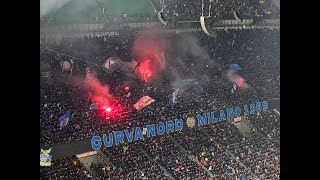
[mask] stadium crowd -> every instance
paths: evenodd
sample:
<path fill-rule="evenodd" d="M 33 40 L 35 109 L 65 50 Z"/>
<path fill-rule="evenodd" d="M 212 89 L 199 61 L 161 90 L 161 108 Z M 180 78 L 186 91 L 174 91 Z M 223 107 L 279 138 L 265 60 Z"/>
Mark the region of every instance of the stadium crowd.
<path fill-rule="evenodd" d="M 208 17 L 209 13 L 209 7 L 211 3 L 210 12 L 210 16 L 216 19 L 234 19 L 234 11 L 237 11 L 241 18 L 278 18 L 280 15 L 280 11 L 278 7 L 270 0 L 243 0 L 239 1 L 223 0 L 203 0 L 204 4 L 203 15 Z M 160 1 L 162 0 L 151 0 L 156 8 L 159 12 L 163 8 L 163 14 L 165 15 L 165 19 L 170 22 L 179 21 L 199 21 L 199 19 L 202 14 L 202 1 L 194 1 L 190 0 L 184 1 L 180 0 L 164 1 L 164 7 Z"/>
<path fill-rule="evenodd" d="M 274 112 L 270 112 L 262 114 L 261 114 L 248 117 L 248 118 L 252 124 L 254 124 L 255 127 L 262 131 L 269 139 L 271 141 L 276 145 L 279 146 L 280 144 L 280 117 L 277 117 Z"/>
<path fill-rule="evenodd" d="M 113 172 L 117 172 L 115 176 L 105 176 L 112 179 L 116 179 L 117 177 L 121 179 L 140 179 L 138 178 L 145 179 L 143 178 L 150 179 L 163 179 L 166 177 L 164 172 L 160 168 L 160 167 L 151 160 L 146 154 L 142 154 L 143 151 L 141 147 L 140 143 L 135 143 L 131 144 L 126 144 L 119 146 L 114 146 L 109 149 L 104 148 L 103 152 L 104 152 L 118 168 Z"/>
<path fill-rule="evenodd" d="M 275 98 L 279 98 L 280 81 L 279 64 L 279 30 L 253 29 L 255 30 L 219 30 L 217 38 L 209 38 L 203 32 L 190 34 L 199 41 L 199 45 L 208 53 L 208 57 L 193 56 L 185 53 L 181 58 L 185 66 L 176 66 L 176 71 L 182 74 L 189 80 L 184 83 L 174 108 L 167 108 L 168 97 L 174 90 L 171 85 L 171 80 L 176 78 L 175 73 L 168 68 L 162 74 L 164 78 L 155 78 L 152 82 L 145 83 L 140 80 L 130 78 L 123 74 L 116 72 L 109 74 L 92 66 L 88 63 L 75 60 L 72 77 L 85 78 L 86 68 L 89 67 L 97 71 L 97 78 L 110 86 L 110 91 L 117 99 L 124 112 L 117 117 L 107 120 L 100 115 L 98 111 L 89 109 L 92 100 L 88 97 L 86 89 L 76 85 L 70 76 L 61 70 L 61 62 L 71 58 L 57 52 L 71 55 L 100 65 L 107 59 L 112 56 L 118 57 L 124 61 L 130 61 L 131 50 L 134 39 L 134 32 L 129 32 L 116 36 L 89 37 L 76 39 L 64 39 L 60 42 L 45 39 L 41 39 L 41 46 L 40 53 L 41 63 L 47 66 L 41 71 L 50 71 L 50 80 L 41 77 L 40 125 L 41 131 L 40 146 L 57 144 L 82 139 L 96 135 L 108 134 L 110 132 L 163 120 L 194 116 L 199 113 L 208 110 L 217 110 L 225 107 Z M 238 179 L 244 177 L 250 178 L 279 179 L 280 161 L 279 149 L 275 144 L 279 143 L 279 121 L 271 112 L 249 117 L 250 121 L 267 136 L 257 134 L 245 139 L 235 126 L 229 122 L 218 123 L 211 127 L 198 128 L 174 133 L 169 136 L 157 137 L 115 147 L 103 151 L 118 168 L 100 173 L 100 179 L 113 179 L 117 176 L 121 179 L 164 179 L 168 178 L 158 164 L 164 167 L 176 179 L 210 179 L 210 175 L 196 162 L 198 161 L 214 175 L 213 179 Z M 72 158 L 55 160 L 52 166 L 54 170 L 50 171 L 46 168 L 40 168 L 43 179 L 56 179 L 69 173 L 69 180 L 75 172 L 84 172 L 77 174 L 78 178 L 90 178 L 83 168 L 72 168 Z M 227 65 L 233 63 L 239 64 L 243 69 L 242 75 L 251 88 L 244 90 L 239 90 L 231 94 L 232 83 L 226 79 Z M 140 99 L 142 95 L 148 95 L 157 101 L 138 112 L 131 106 Z M 71 112 L 72 116 L 65 129 L 60 130 L 57 119 L 66 112 Z M 134 81 L 130 86 L 130 91 L 132 95 L 128 98 L 123 98 L 126 94 L 123 89 L 126 81 Z M 178 42 L 189 34 L 167 34 L 174 42 Z M 175 52 L 168 52 L 167 57 L 175 57 Z M 208 58 L 212 61 L 199 61 L 200 58 Z M 150 157 L 142 153 L 143 149 Z M 42 47 L 56 51 L 48 51 Z M 179 49 L 178 43 L 175 48 Z M 234 158 L 229 153 L 234 154 Z"/>
<path fill-rule="evenodd" d="M 280 9 L 274 4 L 272 0 L 243 0 L 239 1 L 223 0 L 203 0 L 204 4 L 203 11 L 203 16 L 209 16 L 209 10 L 210 8 L 210 16 L 216 19 L 234 19 L 234 11 L 236 11 L 240 18 L 257 18 L 255 19 L 264 18 L 268 19 L 271 18 L 279 18 L 280 14 Z M 162 4 L 162 0 L 150 0 L 153 4 L 154 7 L 157 12 L 161 11 L 163 8 L 163 13 L 165 18 L 168 22 L 187 21 L 199 21 L 199 19 L 202 14 L 202 1 L 182 0 L 178 0 L 164 1 L 164 4 Z M 126 12 L 116 13 L 111 13 L 107 9 L 103 16 L 97 17 L 91 17 L 88 21 L 95 22 L 100 22 L 104 21 L 106 26 L 112 24 L 116 24 L 120 22 L 133 21 L 156 21 L 157 19 L 156 14 L 147 13 L 143 12 L 131 13 L 127 14 Z M 40 24 L 53 24 L 59 22 L 54 16 L 47 16 L 49 15 L 40 17 Z M 211 7 L 209 7 L 211 3 Z"/>
<path fill-rule="evenodd" d="M 68 157 L 56 159 L 51 162 L 51 166 L 44 167 L 40 167 L 40 179 L 53 180 L 58 179 L 79 180 L 77 179 L 88 180 L 92 180 L 92 176 L 85 168 L 75 156 L 71 156 L 73 157 Z"/>
<path fill-rule="evenodd" d="M 278 57 L 279 59 L 279 42 L 272 42 L 279 34 L 279 30 L 247 30 L 249 31 L 222 32 L 220 38 L 214 39 L 208 38 L 200 34 L 196 34 L 205 47 L 209 52 L 215 62 L 221 64 L 238 63 L 244 70 L 243 76 L 251 88 L 244 91 L 237 91 L 233 94 L 230 93 L 231 87 L 230 83 L 221 82 L 226 81 L 222 75 L 222 70 L 217 70 L 216 66 L 206 67 L 209 65 L 200 62 L 196 65 L 187 67 L 187 70 L 182 69 L 181 72 L 193 79 L 193 83 L 199 83 L 195 86 L 185 84 L 178 101 L 173 109 L 166 108 L 167 104 L 167 96 L 174 91 L 170 86 L 170 79 L 174 79 L 173 73 L 166 73 L 167 77 L 149 84 L 145 84 L 137 80 L 131 89 L 131 98 L 119 98 L 127 112 L 127 119 L 121 119 L 122 116 L 112 121 L 97 121 L 99 114 L 88 108 L 91 102 L 83 88 L 77 86 L 62 77 L 60 62 L 66 59 L 64 56 L 48 51 L 41 49 L 41 59 L 51 65 L 53 79 L 51 84 L 44 81 L 41 82 L 41 108 L 40 124 L 43 134 L 41 144 L 46 145 L 61 142 L 66 142 L 72 139 L 80 139 L 97 134 L 105 133 L 102 129 L 116 129 L 129 125 L 140 125 L 150 122 L 152 118 L 161 119 L 168 119 L 185 114 L 196 114 L 201 111 L 214 109 L 215 110 L 229 106 L 233 106 L 260 100 L 279 98 L 280 81 L 279 64 Z M 118 36 L 114 37 L 89 38 L 87 44 L 85 40 L 77 40 L 72 43 L 64 40 L 60 45 L 55 44 L 50 48 L 60 47 L 57 51 L 71 54 L 84 59 L 96 59 L 95 63 L 102 64 L 108 57 L 117 55 L 119 53 L 118 57 L 130 55 L 130 44 L 134 38 L 127 39 L 126 36 L 122 39 Z M 123 82 L 129 79 L 124 75 L 117 72 L 107 77 L 105 72 L 101 70 L 98 73 L 98 79 L 107 83 L 116 97 L 123 97 Z M 135 112 L 131 105 L 141 98 L 140 94 L 147 94 L 157 100 L 154 104 L 139 112 Z M 72 113 L 72 120 L 69 127 L 66 132 L 61 132 L 56 121 L 57 117 L 68 111 Z M 74 65 L 73 75 L 79 75 L 84 78 L 85 69 L 88 64 L 80 62 Z M 197 57 L 186 59 L 195 65 Z M 109 38 L 108 43 L 115 39 L 115 43 L 106 44 L 103 40 Z M 100 47 L 92 45 L 101 41 L 103 42 Z M 211 78 L 201 76 L 198 75 L 202 73 L 207 74 Z M 126 121 L 121 123 L 115 123 L 113 122 Z M 227 40 L 231 36 L 235 38 Z M 70 52 L 74 47 L 74 53 Z M 209 41 L 214 41 L 211 43 L 205 43 Z M 116 50 L 121 48 L 121 52 Z M 255 61 L 257 57 L 260 61 Z M 103 127 L 106 124 L 108 128 Z M 271 46 L 267 48 L 263 47 Z"/>
<path fill-rule="evenodd" d="M 269 179 L 280 179 L 280 150 L 274 144 L 267 140 L 261 135 L 255 135 L 238 143 L 232 144 L 233 145 L 228 145 L 228 149 L 248 167 L 252 170 L 250 171 L 260 178 Z"/>

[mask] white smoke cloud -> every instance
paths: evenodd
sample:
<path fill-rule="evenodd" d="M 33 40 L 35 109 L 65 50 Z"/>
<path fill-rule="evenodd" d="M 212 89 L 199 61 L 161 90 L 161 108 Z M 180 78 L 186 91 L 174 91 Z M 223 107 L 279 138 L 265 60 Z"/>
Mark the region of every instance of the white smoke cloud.
<path fill-rule="evenodd" d="M 72 0 L 40 0 L 40 17 L 44 16 L 55 10 L 56 10 L 62 7 L 66 4 L 70 2 Z"/>
<path fill-rule="evenodd" d="M 207 58 L 208 56 L 207 52 L 200 46 L 198 40 L 194 37 L 190 35 L 184 35 L 181 41 L 181 46 L 184 53 L 189 53 L 196 57 L 200 57 Z"/>
<path fill-rule="evenodd" d="M 199 83 L 198 80 L 202 79 L 200 84 L 204 84 L 211 80 L 204 74 L 200 71 L 193 71 L 198 68 L 206 66 L 212 68 L 217 68 L 214 60 L 210 59 L 209 55 L 206 51 L 200 44 L 198 39 L 192 35 L 188 34 L 183 34 L 180 40 L 175 43 L 178 49 L 180 49 L 176 51 L 178 52 L 174 58 L 174 62 L 170 62 L 171 64 L 171 73 L 173 77 L 171 81 L 171 85 L 174 89 L 179 87 L 183 91 L 184 88 L 187 88 L 187 84 L 191 83 Z M 183 72 L 179 72 L 176 68 L 172 68 L 172 66 L 177 67 L 175 66 L 181 67 L 184 69 L 193 69 L 192 71 L 193 77 L 186 77 Z M 195 58 L 191 64 L 184 61 L 185 57 L 191 57 Z M 188 82 L 190 83 L 183 83 Z"/>

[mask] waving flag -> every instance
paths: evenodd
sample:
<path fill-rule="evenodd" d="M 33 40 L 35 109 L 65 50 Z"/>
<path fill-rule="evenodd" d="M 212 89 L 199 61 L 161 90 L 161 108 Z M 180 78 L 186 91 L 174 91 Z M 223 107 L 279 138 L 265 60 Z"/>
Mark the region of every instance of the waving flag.
<path fill-rule="evenodd" d="M 176 101 L 179 90 L 179 87 L 177 90 L 172 93 L 172 96 L 173 100 L 172 100 L 174 104 L 175 102 Z"/>
<path fill-rule="evenodd" d="M 232 94 L 237 90 L 238 86 L 238 79 L 236 78 L 233 84 L 233 86 L 231 90 L 231 94 Z"/>
<path fill-rule="evenodd" d="M 40 166 L 51 166 L 52 155 L 49 155 L 50 151 L 51 153 L 51 148 L 47 150 L 45 150 L 41 149 L 40 156 Z"/>
<path fill-rule="evenodd" d="M 74 60 L 70 59 L 71 60 L 66 60 L 62 62 L 61 61 L 62 72 L 70 72 L 70 78 L 72 75 L 73 68 Z"/>
<path fill-rule="evenodd" d="M 70 112 L 68 112 L 62 116 L 58 119 L 58 123 L 60 127 L 60 130 L 68 125 L 68 122 L 71 116 Z"/>
<path fill-rule="evenodd" d="M 172 109 L 173 108 L 175 103 L 176 103 L 177 95 L 178 97 L 179 88 L 171 94 L 168 95 L 168 107 Z"/>
<path fill-rule="evenodd" d="M 121 64 L 120 65 L 120 60 L 114 57 L 109 57 L 111 58 L 107 59 L 103 65 L 104 71 L 105 69 L 107 73 L 111 73 L 115 71 L 119 68 Z"/>
<path fill-rule="evenodd" d="M 143 96 L 137 103 L 133 105 L 138 111 L 139 111 L 145 107 L 146 106 L 150 104 L 155 101 L 154 99 L 148 96 Z"/>
<path fill-rule="evenodd" d="M 238 65 L 236 64 L 230 64 L 228 65 L 230 69 L 232 69 L 236 71 L 239 71 L 243 69 Z"/>

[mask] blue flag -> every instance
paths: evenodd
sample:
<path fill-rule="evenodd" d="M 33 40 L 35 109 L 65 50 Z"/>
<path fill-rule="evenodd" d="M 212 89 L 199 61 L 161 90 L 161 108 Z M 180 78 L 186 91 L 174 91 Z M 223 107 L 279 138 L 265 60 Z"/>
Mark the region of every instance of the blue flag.
<path fill-rule="evenodd" d="M 236 71 L 239 71 L 243 69 L 238 65 L 236 64 L 230 64 L 228 65 L 230 69 L 232 69 Z"/>
<path fill-rule="evenodd" d="M 65 127 L 66 127 L 71 116 L 70 112 L 68 112 L 62 116 L 58 119 L 58 125 L 60 126 L 60 130 Z"/>

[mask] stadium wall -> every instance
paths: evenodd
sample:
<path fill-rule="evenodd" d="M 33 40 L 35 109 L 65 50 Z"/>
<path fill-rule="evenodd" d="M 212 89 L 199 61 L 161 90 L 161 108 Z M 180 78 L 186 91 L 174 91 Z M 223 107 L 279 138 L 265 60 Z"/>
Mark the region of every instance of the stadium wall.
<path fill-rule="evenodd" d="M 179 22 L 175 25 L 170 24 L 167 26 L 165 26 L 157 20 L 151 19 L 142 19 L 144 20 L 134 22 L 130 21 L 124 21 L 105 23 L 100 22 L 82 23 L 62 23 L 40 24 L 40 38 L 47 38 L 60 39 L 64 37 L 74 38 L 88 36 L 110 35 L 119 34 L 120 31 L 130 29 L 139 31 L 140 30 L 144 30 L 153 27 L 158 27 L 155 29 L 159 29 L 167 31 L 182 31 L 189 32 L 198 31 L 202 31 L 201 29 L 200 22 Z M 252 22 L 254 20 L 246 19 L 241 23 L 234 19 L 217 21 L 209 26 L 213 29 L 241 29 L 264 28 L 280 28 L 280 19 L 268 19 L 262 20 L 256 24 Z"/>

